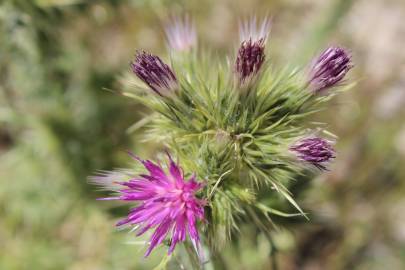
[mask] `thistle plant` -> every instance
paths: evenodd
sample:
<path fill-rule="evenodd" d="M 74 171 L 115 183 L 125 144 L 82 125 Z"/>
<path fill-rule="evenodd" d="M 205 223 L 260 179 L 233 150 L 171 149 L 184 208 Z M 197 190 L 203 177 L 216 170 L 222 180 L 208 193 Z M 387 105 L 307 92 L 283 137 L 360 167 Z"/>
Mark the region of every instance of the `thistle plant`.
<path fill-rule="evenodd" d="M 144 140 L 153 142 L 157 147 L 154 163 L 131 154 L 136 161 L 132 169 L 103 173 L 92 178 L 94 182 L 113 191 L 111 196 L 102 200 L 121 200 L 134 207 L 117 226 L 133 227 L 138 236 L 152 230 L 152 234 L 145 256 L 159 245 L 168 245 L 168 254 L 175 252 L 179 243 L 191 243 L 200 260 L 197 265 L 209 259 L 209 255 L 226 245 L 231 236 L 237 237 L 238 226 L 246 222 L 266 231 L 272 227 L 272 217 L 307 216 L 296 201 L 289 188 L 297 176 L 307 175 L 309 179 L 314 174 L 327 169 L 329 164 L 335 157 L 332 140 L 327 137 L 330 133 L 308 124 L 307 118 L 325 107 L 326 102 L 341 90 L 342 80 L 352 66 L 350 54 L 344 49 L 336 47 L 329 48 L 311 63 L 308 72 L 299 68 L 276 68 L 266 55 L 270 24 L 268 20 L 258 23 L 255 19 L 240 25 L 240 45 L 233 61 L 211 57 L 197 50 L 195 29 L 190 20 L 177 19 L 166 29 L 171 55 L 170 62 L 148 52 L 138 51 L 131 65 L 134 76 L 138 79 L 137 84 L 123 94 L 150 108 L 151 113 L 136 126 L 146 128 Z M 269 202 L 279 200 L 285 207 L 276 210 Z M 202 246 L 208 251 L 208 255 L 202 255 Z M 289 204 L 295 211 L 286 213 Z"/>

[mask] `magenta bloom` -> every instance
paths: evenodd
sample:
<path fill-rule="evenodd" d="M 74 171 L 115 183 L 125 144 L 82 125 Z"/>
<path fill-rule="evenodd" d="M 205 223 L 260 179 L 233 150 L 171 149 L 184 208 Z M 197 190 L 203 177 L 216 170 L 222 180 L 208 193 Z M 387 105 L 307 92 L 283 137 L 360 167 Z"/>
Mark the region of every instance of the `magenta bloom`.
<path fill-rule="evenodd" d="M 118 200 L 134 202 L 139 202 L 138 206 L 131 209 L 127 217 L 117 223 L 117 226 L 129 225 L 138 226 L 137 236 L 141 235 L 150 229 L 154 229 L 147 252 L 145 253 L 145 257 L 149 255 L 154 248 L 165 240 L 168 235 L 170 235 L 170 245 L 168 253 L 172 253 L 177 243 L 185 241 L 188 234 L 197 252 L 198 252 L 200 244 L 199 234 L 197 228 L 197 220 L 204 220 L 204 201 L 196 198 L 195 193 L 204 185 L 195 181 L 194 175 L 187 182 L 180 167 L 169 157 L 168 172 L 165 172 L 162 167 L 148 160 L 142 160 L 137 157 L 134 157 L 143 164 L 150 174 L 141 175 L 126 182 L 119 182 L 117 183 L 125 188 L 118 190 L 119 195 L 117 197 L 105 198 L 105 200 Z"/>

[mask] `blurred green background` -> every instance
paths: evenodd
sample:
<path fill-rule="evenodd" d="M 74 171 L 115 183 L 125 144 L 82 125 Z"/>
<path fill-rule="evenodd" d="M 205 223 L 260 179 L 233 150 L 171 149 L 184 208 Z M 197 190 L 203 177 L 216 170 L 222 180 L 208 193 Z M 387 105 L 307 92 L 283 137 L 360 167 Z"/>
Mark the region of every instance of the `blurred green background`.
<path fill-rule="evenodd" d="M 97 170 L 127 166 L 129 161 L 123 150 L 130 149 L 147 157 L 148 149 L 139 141 L 142 131 L 130 134 L 127 129 L 142 116 L 145 108 L 113 92 L 123 87 L 120 81 L 125 74 L 136 49 L 145 49 L 156 54 L 166 55 L 163 26 L 170 14 L 190 13 L 195 19 L 199 34 L 200 48 L 211 48 L 220 55 L 228 54 L 232 57 L 238 44 L 237 30 L 238 20 L 254 14 L 273 17 L 269 59 L 279 65 L 304 64 L 321 49 L 332 44 L 339 44 L 352 49 L 355 67 L 350 73 L 349 80 L 358 82 L 356 86 L 330 103 L 330 108 L 313 119 L 328 123 L 327 128 L 338 136 L 338 157 L 329 172 L 315 179 L 312 185 L 296 199 L 310 215 L 311 221 L 300 220 L 289 223 L 275 234 L 279 269 L 405 269 L 405 2 L 401 0 L 222 0 L 193 1 L 157 0 L 1 0 L 0 8 L 0 269 L 151 269 L 158 264 L 165 249 L 159 249 L 147 260 L 143 259 L 143 248 L 132 235 L 114 230 L 114 223 L 127 209 L 94 200 L 102 194 L 85 179 Z M 222 269 L 271 269 L 268 244 L 262 236 L 244 226 L 238 239 L 222 253 Z"/>

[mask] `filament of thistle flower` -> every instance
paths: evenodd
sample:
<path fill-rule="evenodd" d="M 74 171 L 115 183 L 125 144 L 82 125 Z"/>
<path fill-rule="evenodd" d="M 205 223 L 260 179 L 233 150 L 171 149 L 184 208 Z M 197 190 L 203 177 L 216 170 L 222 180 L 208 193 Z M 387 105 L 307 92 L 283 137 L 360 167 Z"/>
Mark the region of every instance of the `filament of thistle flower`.
<path fill-rule="evenodd" d="M 127 127 L 126 133 L 128 134 L 132 133 L 137 130 L 141 128 L 147 124 L 156 117 L 157 114 L 156 113 L 152 113 L 151 115 L 143 117 L 143 118 L 132 125 L 128 128 Z"/>
<path fill-rule="evenodd" d="M 143 246 L 149 243 L 147 242 L 149 241 L 144 241 L 138 240 L 140 241 L 131 240 L 133 241 L 126 241 L 125 243 L 129 245 L 136 245 Z"/>
<path fill-rule="evenodd" d="M 217 188 L 219 184 L 226 175 L 230 173 L 235 169 L 233 168 L 230 169 L 222 174 L 218 179 L 215 184 L 208 197 L 207 200 L 210 200 L 213 194 Z"/>

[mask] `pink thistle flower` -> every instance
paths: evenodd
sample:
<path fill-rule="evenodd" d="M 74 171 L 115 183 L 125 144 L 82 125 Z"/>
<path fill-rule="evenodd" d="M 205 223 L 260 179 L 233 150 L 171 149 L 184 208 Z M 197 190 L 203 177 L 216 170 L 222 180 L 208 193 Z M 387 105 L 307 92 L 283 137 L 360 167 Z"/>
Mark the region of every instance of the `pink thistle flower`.
<path fill-rule="evenodd" d="M 165 29 L 165 31 L 169 47 L 174 50 L 179 52 L 184 51 L 188 51 L 192 48 L 196 46 L 197 42 L 197 36 L 194 24 L 188 16 L 182 17 L 174 17 L 171 21 L 169 25 Z"/>
<path fill-rule="evenodd" d="M 239 30 L 240 42 L 245 42 L 251 40 L 252 44 L 260 41 L 261 40 L 262 40 L 264 44 L 266 42 L 269 35 L 271 24 L 271 20 L 265 17 L 262 21 L 258 21 L 256 17 L 254 17 L 249 20 L 247 20 L 239 24 Z"/>
<path fill-rule="evenodd" d="M 118 190 L 119 195 L 115 197 L 103 198 L 100 200 L 119 200 L 133 202 L 139 202 L 138 206 L 131 209 L 127 217 L 116 224 L 117 226 L 130 225 L 137 227 L 137 237 L 151 229 L 155 229 L 151 237 L 149 247 L 145 254 L 146 258 L 156 246 L 160 244 L 170 235 L 170 246 L 167 254 L 172 253 L 177 243 L 185 241 L 188 234 L 198 254 L 200 247 L 200 240 L 197 228 L 197 220 L 204 220 L 204 209 L 205 201 L 197 198 L 194 194 L 202 188 L 203 184 L 196 181 L 194 174 L 187 182 L 184 178 L 182 170 L 172 159 L 169 154 L 168 172 L 165 172 L 162 167 L 148 160 L 142 160 L 134 155 L 133 157 L 140 162 L 148 170 L 149 174 L 140 175 L 125 182 L 118 182 L 123 188 Z"/>

